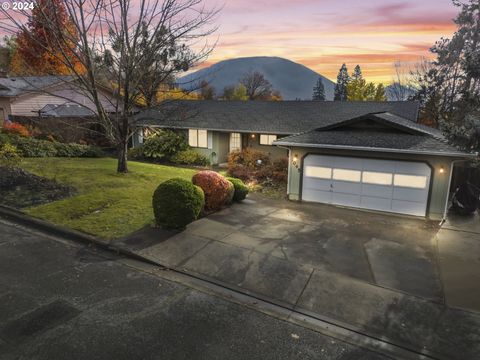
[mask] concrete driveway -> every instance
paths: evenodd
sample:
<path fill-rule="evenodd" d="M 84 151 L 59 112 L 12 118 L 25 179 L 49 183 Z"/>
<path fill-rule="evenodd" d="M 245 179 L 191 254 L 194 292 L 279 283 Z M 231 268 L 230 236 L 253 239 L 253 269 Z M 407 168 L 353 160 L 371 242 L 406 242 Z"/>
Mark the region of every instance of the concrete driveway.
<path fill-rule="evenodd" d="M 460 353 L 465 358 L 464 349 L 480 352 L 480 318 L 477 314 L 446 306 L 438 249 L 438 235 L 443 231 L 436 222 L 353 210 L 323 205 L 269 200 L 253 195 L 247 200 L 190 224 L 185 231 L 179 233 L 151 228 L 147 228 L 117 243 L 154 262 L 184 271 L 312 316 L 348 326 L 440 358 L 456 359 Z"/>

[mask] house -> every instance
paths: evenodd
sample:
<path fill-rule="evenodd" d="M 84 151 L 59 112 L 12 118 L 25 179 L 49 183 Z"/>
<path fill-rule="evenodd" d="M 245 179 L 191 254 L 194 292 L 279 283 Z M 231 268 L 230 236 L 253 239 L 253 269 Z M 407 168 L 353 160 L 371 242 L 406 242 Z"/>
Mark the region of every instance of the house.
<path fill-rule="evenodd" d="M 478 155 L 463 152 L 448 144 L 440 131 L 417 123 L 418 102 L 333 102 L 299 101 L 268 102 L 206 101 L 175 101 L 161 109 L 149 109 L 137 114 L 135 121 L 139 129 L 133 143 L 138 146 L 143 140 L 142 135 L 145 128 L 168 128 L 183 132 L 188 137 L 190 145 L 211 159 L 213 164 L 224 162 L 229 152 L 249 146 L 268 152 L 274 157 L 289 156 L 288 195 L 290 200 L 317 202 L 438 219 L 444 218 L 449 196 L 453 165 L 476 157 Z"/>
<path fill-rule="evenodd" d="M 95 107 L 93 103 L 86 94 L 82 93 L 78 88 L 71 84 L 73 78 L 64 76 L 32 76 L 30 77 L 0 77 L 0 124 L 11 115 L 16 116 L 42 116 L 45 110 L 52 111 L 53 108 L 60 106 L 60 108 L 55 110 L 64 114 L 63 116 L 76 116 L 75 113 L 90 113 L 95 111 Z M 109 89 L 101 89 L 100 97 L 106 109 L 112 112 L 114 111 L 114 101 L 115 97 Z M 83 112 L 66 106 L 71 104 L 76 104 L 77 107 L 84 107 Z M 72 109 L 74 115 L 70 114 Z"/>

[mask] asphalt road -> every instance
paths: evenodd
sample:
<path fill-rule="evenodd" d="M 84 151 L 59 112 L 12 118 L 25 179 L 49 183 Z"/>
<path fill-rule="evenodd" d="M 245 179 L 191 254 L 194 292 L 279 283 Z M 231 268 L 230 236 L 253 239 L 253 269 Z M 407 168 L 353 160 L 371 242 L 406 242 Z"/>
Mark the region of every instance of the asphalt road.
<path fill-rule="evenodd" d="M 122 257 L 72 242 L 52 238 L 0 220 L 0 359 L 90 359 L 230 359 L 364 359 L 373 360 L 386 358 L 369 351 L 276 318 L 242 305 L 139 270 L 126 265 Z"/>

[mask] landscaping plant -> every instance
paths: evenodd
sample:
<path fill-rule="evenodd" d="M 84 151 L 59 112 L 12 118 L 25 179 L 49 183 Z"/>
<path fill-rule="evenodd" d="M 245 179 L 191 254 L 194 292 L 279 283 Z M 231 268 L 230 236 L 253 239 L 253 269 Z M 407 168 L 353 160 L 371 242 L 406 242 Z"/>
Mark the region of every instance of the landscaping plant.
<path fill-rule="evenodd" d="M 232 183 L 234 187 L 234 195 L 233 200 L 238 202 L 244 200 L 246 197 L 249 191 L 248 187 L 245 185 L 241 179 L 230 177 L 225 178 Z"/>
<path fill-rule="evenodd" d="M 6 144 L 0 144 L 0 166 L 10 168 L 18 166 L 21 160 L 21 156 L 19 152 L 15 146 L 8 143 L 4 143 Z"/>
<path fill-rule="evenodd" d="M 185 137 L 180 134 L 170 130 L 160 130 L 154 135 L 146 139 L 145 143 L 141 147 L 142 156 L 147 159 L 158 161 L 161 160 L 170 161 L 173 156 L 179 152 L 187 149 L 188 145 Z"/>
<path fill-rule="evenodd" d="M 153 197 L 152 202 L 156 223 L 166 228 L 181 229 L 185 228 L 187 224 L 197 219 L 201 211 L 205 201 L 204 193 L 200 187 L 195 185 L 191 182 L 181 178 L 172 178 L 160 184 L 155 191 Z"/>
<path fill-rule="evenodd" d="M 207 166 L 210 165 L 210 161 L 204 156 L 200 154 L 191 148 L 181 151 L 172 156 L 171 161 L 176 164 L 187 165 Z"/>
<path fill-rule="evenodd" d="M 2 127 L 1 130 L 2 133 L 7 134 L 15 135 L 23 137 L 27 137 L 31 136 L 31 135 L 28 129 L 24 126 L 18 123 L 10 122 L 5 122 Z"/>
<path fill-rule="evenodd" d="M 202 188 L 205 195 L 205 210 L 210 211 L 215 211 L 220 209 L 229 203 L 233 199 L 234 191 L 234 185 L 224 177 L 215 171 L 205 170 L 206 171 L 201 171 L 194 175 L 192 179 L 193 184 L 197 185 Z"/>

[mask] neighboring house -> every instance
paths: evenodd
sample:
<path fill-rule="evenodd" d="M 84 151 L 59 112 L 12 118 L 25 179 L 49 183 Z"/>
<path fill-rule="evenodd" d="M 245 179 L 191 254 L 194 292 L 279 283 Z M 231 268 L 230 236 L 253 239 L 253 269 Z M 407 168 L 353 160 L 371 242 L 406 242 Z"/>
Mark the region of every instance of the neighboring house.
<path fill-rule="evenodd" d="M 444 218 L 448 202 L 453 167 L 456 163 L 477 157 L 477 155 L 463 152 L 448 144 L 440 131 L 417 123 L 418 107 L 417 102 L 333 102 L 305 101 L 264 102 L 260 101 L 177 101 L 160 109 L 148 109 L 138 114 L 135 120 L 139 130 L 134 139 L 134 147 L 143 142 L 142 134 L 146 128 L 166 128 L 181 131 L 188 137 L 190 145 L 211 159 L 213 164 L 224 162 L 229 152 L 247 147 L 252 147 L 269 152 L 273 157 L 289 156 L 288 196 L 292 200 L 317 202 L 439 219 Z"/>
<path fill-rule="evenodd" d="M 39 115 L 43 117 L 87 117 L 96 115 L 94 111 L 84 106 L 73 103 L 66 103 L 61 105 L 51 104 L 46 104 L 43 108 L 39 110 Z"/>
<path fill-rule="evenodd" d="M 4 77 L 0 78 L 0 123 L 11 115 L 20 116 L 41 116 L 46 107 L 51 109 L 55 106 L 60 106 L 65 108 L 67 104 L 75 104 L 79 107 L 84 107 L 85 112 L 95 111 L 95 107 L 92 101 L 80 90 L 70 83 L 72 78 L 68 77 L 48 76 L 37 76 L 35 77 Z M 107 111 L 115 112 L 113 105 L 115 97 L 108 89 L 103 89 L 100 93 L 100 97 Z"/>

